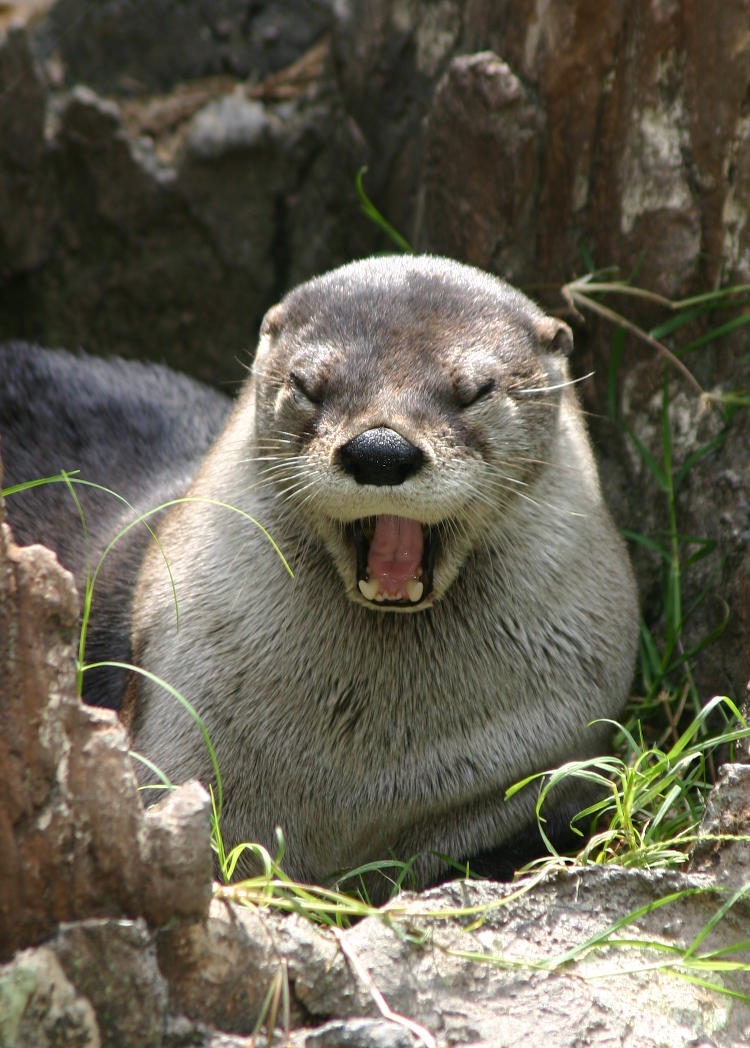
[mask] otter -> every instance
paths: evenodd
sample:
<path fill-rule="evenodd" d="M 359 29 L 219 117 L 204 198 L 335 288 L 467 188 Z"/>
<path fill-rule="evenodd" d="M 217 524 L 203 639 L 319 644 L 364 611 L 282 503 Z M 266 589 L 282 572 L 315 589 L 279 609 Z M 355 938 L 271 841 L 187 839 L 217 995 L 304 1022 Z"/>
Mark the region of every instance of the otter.
<path fill-rule="evenodd" d="M 93 574 L 105 549 L 135 518 L 184 493 L 208 447 L 217 436 L 231 408 L 230 398 L 164 366 L 117 359 L 105 360 L 81 353 L 44 349 L 17 341 L 0 344 L 0 448 L 4 488 L 59 474 L 64 469 L 74 474 L 75 492 L 84 519 L 64 481 L 40 485 L 6 498 L 6 513 L 18 543 L 43 543 L 56 551 L 62 564 L 72 572 L 82 594 L 89 574 Z M 125 532 L 104 558 L 96 580 L 86 643 L 86 662 L 132 662 L 130 627 L 132 595 L 140 564 L 150 536 L 145 526 L 139 524 Z M 90 704 L 120 709 L 127 681 L 123 671 L 105 667 L 86 671 L 83 678 L 83 696 Z M 147 518 L 155 525 L 158 513 Z"/>
<path fill-rule="evenodd" d="M 632 678 L 638 630 L 636 590 L 628 556 L 602 498 L 595 464 L 567 366 L 571 330 L 502 280 L 457 262 L 426 256 L 377 257 L 347 265 L 297 287 L 265 315 L 250 377 L 214 441 L 225 407 L 212 399 L 204 432 L 183 434 L 188 446 L 177 462 L 175 448 L 152 441 L 153 479 L 139 494 L 160 502 L 181 486 L 188 500 L 169 508 L 157 526 L 159 543 L 129 555 L 137 567 L 128 641 L 134 662 L 178 690 L 200 713 L 218 758 L 224 788 L 223 833 L 227 845 L 252 840 L 273 849 L 276 826 L 284 830 L 286 872 L 298 879 L 319 882 L 335 872 L 390 857 L 411 861 L 415 885 L 427 885 L 445 874 L 447 858 L 511 855 L 535 819 L 536 790 L 527 788 L 506 799 L 506 788 L 527 775 L 606 751 L 609 728 L 600 721 L 621 714 Z M 131 682 L 133 745 L 175 782 L 214 777 L 210 758 L 196 722 L 155 679 L 135 674 Z M 562 826 L 577 799 L 572 785 L 558 790 L 555 817 Z M 382 898 L 386 888 L 374 883 L 373 898 Z M 200 409 L 195 392 L 185 412 Z"/>

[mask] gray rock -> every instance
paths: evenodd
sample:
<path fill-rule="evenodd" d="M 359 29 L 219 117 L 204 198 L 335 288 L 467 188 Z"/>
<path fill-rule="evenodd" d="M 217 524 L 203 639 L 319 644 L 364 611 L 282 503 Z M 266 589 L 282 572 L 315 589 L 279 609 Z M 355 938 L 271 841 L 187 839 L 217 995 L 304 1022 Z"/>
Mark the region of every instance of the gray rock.
<path fill-rule="evenodd" d="M 213 159 L 236 149 L 250 149 L 262 143 L 264 136 L 269 134 L 270 122 L 263 105 L 239 94 L 227 96 L 205 107 L 196 114 L 187 130 L 186 149 L 201 160 Z"/>
<path fill-rule="evenodd" d="M 273 982 L 315 978 L 315 973 L 332 961 L 336 954 L 336 944 L 321 936 L 311 923 L 292 917 L 287 921 L 267 920 L 263 913 L 253 908 L 232 907 L 215 899 L 206 922 L 188 923 L 165 929 L 159 936 L 159 965 L 169 982 L 173 1009 L 198 1022 L 232 1033 L 250 1034 L 261 1017 L 266 995 Z M 291 997 L 291 1019 L 298 1026 L 306 1015 L 303 994 L 299 1001 L 296 994 Z"/>
<path fill-rule="evenodd" d="M 372 1019 L 353 1019 L 348 1021 L 334 1020 L 311 1032 L 305 1034 L 302 1042 L 306 1048 L 413 1048 L 418 1043 L 414 1036 L 398 1024 L 384 1020 Z"/>
<path fill-rule="evenodd" d="M 57 0 L 47 21 L 37 28 L 34 45 L 42 59 L 57 52 L 68 84 L 84 82 L 102 91 L 132 92 L 167 89 L 180 80 L 219 74 L 262 77 L 293 62 L 333 25 L 333 0 L 306 0 L 302 3 L 254 3 L 249 0 L 216 0 L 188 3 L 177 0 L 149 0 L 140 3 L 129 0 Z"/>
<path fill-rule="evenodd" d="M 84 921 L 61 925 L 51 945 L 68 979 L 82 997 L 89 1001 L 97 1018 L 102 1048 L 158 1048 L 162 1044 L 167 1012 L 167 986 L 158 969 L 153 938 L 143 921 L 89 919 Z"/>
<path fill-rule="evenodd" d="M 6 1048 L 100 1048 L 101 1042 L 95 1014 L 90 1002 L 78 992 L 67 978 L 55 954 L 45 947 L 20 951 L 10 963 L 0 967 L 0 1046 Z"/>
<path fill-rule="evenodd" d="M 733 1048 L 750 1035 L 750 1009 L 736 994 L 750 995 L 750 972 L 709 971 L 713 953 L 750 964 L 750 949 L 731 950 L 745 941 L 750 902 L 747 897 L 735 901 L 704 941 L 697 938 L 730 896 L 707 877 L 594 867 L 550 877 L 530 889 L 484 883 L 456 883 L 416 896 L 402 896 L 380 915 L 368 918 L 344 933 L 333 933 L 299 918 L 256 910 L 228 909 L 214 902 L 208 924 L 190 934 L 161 933 L 160 960 L 172 988 L 174 1005 L 199 1021 L 234 1032 L 253 1029 L 261 1015 L 257 1008 L 275 973 L 283 973 L 290 994 L 292 1045 L 424 1044 L 493 1046 L 538 1043 L 550 1048 L 613 1043 L 659 1048 L 704 1042 L 718 1048 Z M 690 982 L 691 968 L 675 954 L 695 943 L 696 960 L 706 956 L 708 967 L 694 969 L 698 979 L 716 985 L 714 991 Z M 181 973 L 163 947 L 180 958 Z M 226 986 L 221 998 L 212 987 Z"/>
<path fill-rule="evenodd" d="M 178 917 L 192 917 L 207 913 L 210 904 L 213 869 L 212 850 L 207 846 L 209 838 L 211 805 L 209 795 L 199 782 L 191 781 L 168 793 L 164 799 L 145 810 L 141 834 L 141 854 L 144 867 L 148 872 L 148 890 L 143 902 L 143 914 L 157 926 Z"/>
<path fill-rule="evenodd" d="M 738 889 L 750 884 L 750 764 L 728 764 L 721 767 L 719 779 L 708 797 L 705 811 L 699 829 L 700 838 L 693 849 L 691 860 L 692 868 L 711 873 L 718 883 Z"/>
<path fill-rule="evenodd" d="M 552 1048 L 590 1044 L 631 1043 L 641 1048 L 691 1043 L 701 1037 L 714 1045 L 739 1045 L 750 1033 L 750 1011 L 730 995 L 735 990 L 750 991 L 750 975 L 743 973 L 737 978 L 712 974 L 709 981 L 725 986 L 730 996 L 711 995 L 658 966 L 666 959 L 651 943 L 688 946 L 722 902 L 705 879 L 610 869 L 591 869 L 550 879 L 505 907 L 501 902 L 515 891 L 514 887 L 459 883 L 408 900 L 408 936 L 395 936 L 378 918 L 369 918 L 345 934 L 346 945 L 393 1011 L 420 1023 L 433 1033 L 438 1044 L 517 1045 L 536 1043 Z M 584 949 L 577 958 L 557 968 L 549 962 L 604 931 L 618 920 L 647 906 L 656 907 L 612 935 L 630 942 L 626 945 Z M 352 964 L 345 959 L 319 976 L 316 1001 L 306 997 L 307 1008 L 323 1013 L 329 986 L 340 1003 L 340 967 Z M 718 935 L 725 942 L 742 942 L 749 904 L 745 901 L 729 914 Z M 359 982 L 359 997 L 338 1010 L 338 1015 L 377 1014 L 370 991 Z M 695 892 L 661 908 L 658 902 L 673 892 Z M 447 915 L 464 906 L 471 909 L 464 917 Z M 701 949 L 717 948 L 706 940 Z M 738 954 L 748 960 L 750 950 Z"/>

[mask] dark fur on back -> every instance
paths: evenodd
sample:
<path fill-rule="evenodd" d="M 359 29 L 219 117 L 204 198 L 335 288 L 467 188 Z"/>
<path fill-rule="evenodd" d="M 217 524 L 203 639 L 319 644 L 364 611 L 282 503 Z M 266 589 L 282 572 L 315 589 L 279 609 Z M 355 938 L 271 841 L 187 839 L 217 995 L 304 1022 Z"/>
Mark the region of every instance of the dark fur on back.
<path fill-rule="evenodd" d="M 203 455 L 219 433 L 231 403 L 228 397 L 160 365 L 101 359 L 82 354 L 45 350 L 18 341 L 0 345 L 0 452 L 3 464 L 3 488 L 66 471 L 77 471 L 78 478 L 108 487 L 137 508 L 135 515 L 122 501 L 97 489 L 77 484 L 74 489 L 83 509 L 88 534 L 86 538 L 75 503 L 65 483 L 46 484 L 6 498 L 6 512 L 18 544 L 42 543 L 55 549 L 62 564 L 72 571 L 82 594 L 88 566 L 93 572 L 105 547 L 132 518 L 184 493 Z M 140 523 L 119 540 L 107 557 L 96 582 L 86 653 L 87 661 L 130 661 L 130 615 L 133 586 L 150 534 Z M 84 679 L 84 697 L 91 703 L 119 708 L 126 679 L 122 671 L 101 669 L 89 672 Z"/>

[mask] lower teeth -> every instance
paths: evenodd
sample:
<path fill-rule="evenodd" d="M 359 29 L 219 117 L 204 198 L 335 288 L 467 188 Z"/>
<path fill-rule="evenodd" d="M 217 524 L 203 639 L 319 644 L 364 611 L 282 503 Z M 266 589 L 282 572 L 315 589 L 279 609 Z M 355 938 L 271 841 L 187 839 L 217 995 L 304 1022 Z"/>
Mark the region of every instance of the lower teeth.
<path fill-rule="evenodd" d="M 367 599 L 373 601 L 376 597 L 378 587 L 376 582 L 368 580 L 360 579 L 358 582 L 358 587 L 362 595 Z"/>
<path fill-rule="evenodd" d="M 380 591 L 377 581 L 361 579 L 358 582 L 358 587 L 360 592 L 365 599 L 381 603 L 387 600 L 388 596 Z M 413 578 L 406 581 L 405 587 L 408 598 L 410 602 L 415 603 L 419 602 L 422 598 L 424 591 L 424 585 L 419 579 Z"/>
<path fill-rule="evenodd" d="M 406 588 L 407 594 L 411 602 L 415 603 L 421 600 L 424 589 L 423 583 L 417 579 L 409 579 L 406 583 Z"/>

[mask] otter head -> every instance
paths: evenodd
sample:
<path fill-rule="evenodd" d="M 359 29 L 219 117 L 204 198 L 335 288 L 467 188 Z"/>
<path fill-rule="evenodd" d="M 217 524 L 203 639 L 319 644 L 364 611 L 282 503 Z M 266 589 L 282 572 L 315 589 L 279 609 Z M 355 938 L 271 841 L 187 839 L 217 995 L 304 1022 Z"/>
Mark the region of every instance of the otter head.
<path fill-rule="evenodd" d="M 447 592 L 470 556 L 502 538 L 503 520 L 524 502 L 549 458 L 567 373 L 563 354 L 573 342 L 566 324 L 544 315 L 531 301 L 500 280 L 458 263 L 430 257 L 387 257 L 353 263 L 296 288 L 265 316 L 254 371 L 259 478 L 274 487 L 279 506 L 299 520 L 322 541 L 351 599 L 370 608 L 398 612 L 423 610 Z"/>

